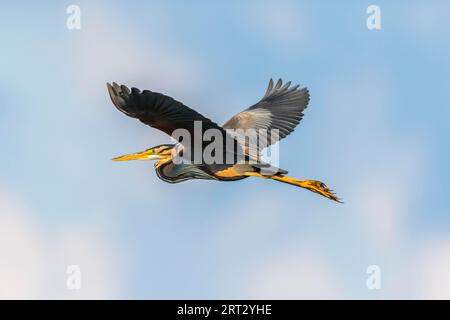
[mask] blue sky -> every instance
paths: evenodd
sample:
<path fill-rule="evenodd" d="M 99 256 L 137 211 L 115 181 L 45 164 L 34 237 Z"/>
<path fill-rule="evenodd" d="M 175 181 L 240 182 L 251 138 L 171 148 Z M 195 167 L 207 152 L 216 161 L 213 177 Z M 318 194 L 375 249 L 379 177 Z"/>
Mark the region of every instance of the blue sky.
<path fill-rule="evenodd" d="M 45 298 L 450 298 L 450 214 L 447 203 L 450 153 L 446 143 L 449 133 L 450 45 L 447 40 L 450 24 L 445 14 L 450 8 L 446 0 L 429 3 L 418 1 L 349 1 L 342 3 L 327 1 L 245 1 L 212 2 L 152 1 L 147 2 L 113 1 L 43 2 L 38 9 L 27 1 L 13 3 L 2 11 L 0 75 L 0 143 L 3 149 L 0 165 L 0 254 L 4 262 L 0 268 L 0 297 Z M 150 162 L 112 163 L 112 157 L 167 142 L 168 137 L 118 113 L 108 98 L 105 82 L 112 81 L 166 93 L 220 123 L 260 99 L 270 78 L 282 78 L 309 87 L 312 100 L 298 129 L 280 144 L 280 165 L 296 177 L 317 179 L 328 183 L 346 202 L 343 206 L 290 186 L 253 178 L 233 183 L 195 181 L 171 185 L 158 180 Z M 69 292 L 66 287 L 66 265 L 80 265 L 82 276 L 82 289 Z M 366 289 L 366 267 L 377 264 L 383 273 L 381 290 Z M 66 7 L 75 3 L 81 8 L 81 30 L 66 29 Z M 381 8 L 382 30 L 368 30 L 366 8 L 373 3 Z"/>

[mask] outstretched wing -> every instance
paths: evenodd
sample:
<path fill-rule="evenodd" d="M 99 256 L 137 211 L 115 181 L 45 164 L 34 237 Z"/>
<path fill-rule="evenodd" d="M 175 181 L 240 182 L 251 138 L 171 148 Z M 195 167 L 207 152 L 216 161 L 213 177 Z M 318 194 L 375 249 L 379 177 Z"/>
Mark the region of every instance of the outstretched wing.
<path fill-rule="evenodd" d="M 224 129 L 201 114 L 168 96 L 147 90 L 141 91 L 136 88 L 129 89 L 128 87 L 114 83 L 111 84 L 107 83 L 108 90 L 113 103 L 118 110 L 131 117 L 138 119 L 145 124 L 160 130 L 172 136 L 175 129 L 184 129 L 188 131 L 190 135 L 190 142 L 183 141 L 183 136 L 177 137 L 179 142 L 185 147 L 183 153 L 192 160 L 195 155 L 194 149 L 200 148 L 201 152 L 210 142 L 203 139 L 205 131 L 212 129 L 218 130 L 222 138 L 222 155 L 224 159 L 230 154 L 233 159 L 242 154 L 241 147 L 233 137 L 228 135 Z M 216 164 L 218 168 L 225 167 L 229 165 L 223 161 L 220 165 Z M 227 143 L 227 141 L 232 141 L 231 148 Z M 197 141 L 201 141 L 201 145 L 196 145 Z"/>
<path fill-rule="evenodd" d="M 194 136 L 194 122 L 197 121 L 201 122 L 202 128 L 202 133 L 208 129 L 212 128 L 221 129 L 218 125 L 194 110 L 168 96 L 147 90 L 141 91 L 136 88 L 129 88 L 124 85 L 119 85 L 113 82 L 112 85 L 107 83 L 108 90 L 112 101 L 118 110 L 131 117 L 139 119 L 143 123 L 160 130 L 170 135 L 177 129 L 187 129 L 192 136 Z"/>
<path fill-rule="evenodd" d="M 290 87 L 291 83 L 290 81 L 283 85 L 282 80 L 278 80 L 275 86 L 273 80 L 270 79 L 268 87 L 264 96 L 259 102 L 234 116 L 222 126 L 226 129 L 243 129 L 241 130 L 255 129 L 256 133 L 254 137 L 249 136 L 253 144 L 257 138 L 259 145 L 258 151 L 259 151 L 271 144 L 275 143 L 291 133 L 299 123 L 303 116 L 303 110 L 307 107 L 309 100 L 309 93 L 307 88 L 301 88 L 297 85 Z M 260 134 L 267 131 L 268 138 L 267 139 Z"/>

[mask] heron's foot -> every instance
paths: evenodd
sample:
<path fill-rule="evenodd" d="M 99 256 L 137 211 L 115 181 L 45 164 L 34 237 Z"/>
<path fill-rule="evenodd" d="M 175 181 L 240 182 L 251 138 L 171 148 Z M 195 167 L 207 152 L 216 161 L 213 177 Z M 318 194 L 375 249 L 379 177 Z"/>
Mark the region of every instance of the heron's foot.
<path fill-rule="evenodd" d="M 335 201 L 341 203 L 343 203 L 342 199 L 336 196 L 336 194 L 330 189 L 326 186 L 326 184 L 320 181 L 312 180 L 303 180 L 302 182 L 303 186 L 311 191 L 319 194 L 327 198 Z"/>

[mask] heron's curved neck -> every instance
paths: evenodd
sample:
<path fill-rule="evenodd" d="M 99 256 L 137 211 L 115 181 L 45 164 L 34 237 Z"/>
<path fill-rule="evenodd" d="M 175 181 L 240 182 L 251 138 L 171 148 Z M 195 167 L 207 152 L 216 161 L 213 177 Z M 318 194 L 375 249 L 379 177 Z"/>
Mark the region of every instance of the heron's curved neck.
<path fill-rule="evenodd" d="M 154 167 L 157 169 L 162 166 L 162 165 L 171 161 L 172 161 L 172 155 L 168 155 L 170 156 L 166 156 L 162 158 L 154 163 Z"/>

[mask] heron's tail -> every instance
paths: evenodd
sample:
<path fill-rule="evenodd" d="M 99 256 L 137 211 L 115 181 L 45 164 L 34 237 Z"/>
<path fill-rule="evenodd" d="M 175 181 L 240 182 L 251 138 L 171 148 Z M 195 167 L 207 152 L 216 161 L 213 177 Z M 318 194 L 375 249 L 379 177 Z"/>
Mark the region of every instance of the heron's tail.
<path fill-rule="evenodd" d="M 275 180 L 285 183 L 293 185 L 300 187 L 305 188 L 311 191 L 319 194 L 328 198 L 329 199 L 342 203 L 342 200 L 335 195 L 332 190 L 329 189 L 323 182 L 314 180 L 301 180 L 287 176 L 283 175 L 274 175 L 269 178 Z"/>

